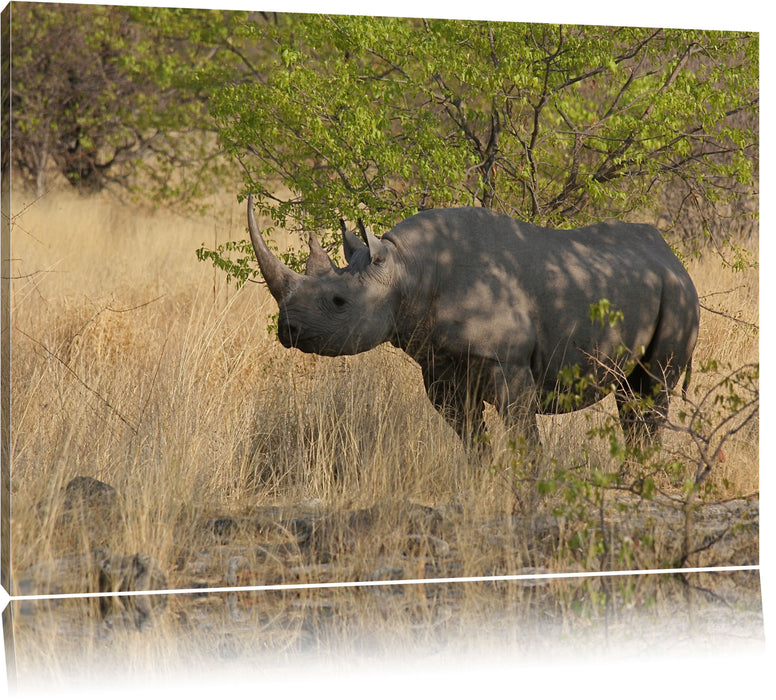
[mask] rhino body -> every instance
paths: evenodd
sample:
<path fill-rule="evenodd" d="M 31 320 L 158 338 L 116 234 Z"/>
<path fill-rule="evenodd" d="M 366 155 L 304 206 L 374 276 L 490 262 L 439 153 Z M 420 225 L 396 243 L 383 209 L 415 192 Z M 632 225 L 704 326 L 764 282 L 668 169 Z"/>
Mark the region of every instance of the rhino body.
<path fill-rule="evenodd" d="M 493 403 L 510 426 L 528 440 L 537 439 L 536 413 L 559 413 L 570 409 L 569 403 L 556 400 L 560 370 L 577 365 L 596 379 L 571 407 L 580 409 L 601 399 L 603 386 L 615 391 L 622 425 L 630 441 L 650 439 L 667 415 L 668 394 L 689 367 L 698 332 L 699 302 L 690 276 L 654 227 L 613 221 L 571 230 L 553 230 L 525 223 L 487 209 L 471 207 L 425 210 L 403 221 L 379 239 L 364 230 L 365 244 L 342 226 L 347 268 L 336 268 L 313 236 L 305 276 L 292 271 L 271 255 L 258 231 L 249 197 L 248 216 L 252 242 L 265 279 L 280 308 L 278 336 L 283 345 L 327 356 L 363 352 L 387 341 L 404 350 L 420 365 L 429 400 L 466 442 L 484 430 L 483 403 Z M 623 317 L 613 325 L 590 317 L 590 308 L 604 300 Z M 650 410 L 634 409 L 632 396 L 654 399 Z"/>

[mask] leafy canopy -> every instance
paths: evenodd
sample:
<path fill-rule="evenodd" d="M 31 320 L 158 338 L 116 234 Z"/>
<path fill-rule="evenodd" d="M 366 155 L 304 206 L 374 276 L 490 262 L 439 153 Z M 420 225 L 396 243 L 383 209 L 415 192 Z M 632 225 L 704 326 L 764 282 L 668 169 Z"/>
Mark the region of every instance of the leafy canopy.
<path fill-rule="evenodd" d="M 176 9 L 27 3 L 11 6 L 12 63 L 11 117 L 12 138 L 11 159 L 16 175 L 43 195 L 50 185 L 54 171 L 81 192 L 93 192 L 108 188 L 130 190 L 159 200 L 194 199 L 225 173 L 225 162 L 217 160 L 219 150 L 214 126 L 208 110 L 208 97 L 215 87 L 239 76 L 245 69 L 240 57 L 231 50 L 230 38 L 241 35 L 248 14 Z"/>
<path fill-rule="evenodd" d="M 542 224 L 563 226 L 625 215 L 636 210 L 660 209 L 667 228 L 679 225 L 683 217 L 706 216 L 753 194 L 757 166 L 758 44 L 756 36 L 717 32 L 310 15 L 263 27 L 273 53 L 258 79 L 227 84 L 213 94 L 210 107 L 226 150 L 244 169 L 245 188 L 257 194 L 260 210 L 280 227 L 334 231 L 340 218 L 363 221 L 382 232 L 406 216 L 432 206 L 481 205 Z"/>
<path fill-rule="evenodd" d="M 13 159 L 16 171 L 42 191 L 50 164 L 79 189 L 96 190 L 113 183 L 165 199 L 191 200 L 242 166 L 245 192 L 254 191 L 262 211 L 277 227 L 336 232 L 340 217 L 352 223 L 360 219 L 379 233 L 422 208 L 474 204 L 546 225 L 567 226 L 610 217 L 653 217 L 664 230 L 676 230 L 693 239 L 729 235 L 731 219 L 756 213 L 757 164 L 758 36 L 727 32 L 311 15 L 287 15 L 160 8 L 42 5 L 16 6 L 13 25 Z M 243 251 L 239 248 L 201 252 L 218 263 Z M 244 259 L 235 278 L 242 280 L 252 267 Z"/>

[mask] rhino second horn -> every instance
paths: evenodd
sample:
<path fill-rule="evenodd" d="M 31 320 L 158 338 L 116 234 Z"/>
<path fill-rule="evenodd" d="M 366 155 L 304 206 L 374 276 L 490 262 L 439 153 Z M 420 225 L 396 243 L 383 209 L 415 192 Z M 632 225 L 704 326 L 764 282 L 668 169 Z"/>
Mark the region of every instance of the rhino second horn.
<path fill-rule="evenodd" d="M 247 211 L 248 225 L 252 244 L 262 274 L 273 297 L 280 303 L 303 276 L 292 270 L 272 254 L 260 234 L 253 209 L 253 202 L 252 195 L 248 194 Z"/>
<path fill-rule="evenodd" d="M 331 260 L 316 237 L 311 233 L 309 237 L 309 241 L 310 253 L 306 265 L 306 275 L 313 277 L 321 277 L 329 275 L 338 271 L 338 269 Z"/>

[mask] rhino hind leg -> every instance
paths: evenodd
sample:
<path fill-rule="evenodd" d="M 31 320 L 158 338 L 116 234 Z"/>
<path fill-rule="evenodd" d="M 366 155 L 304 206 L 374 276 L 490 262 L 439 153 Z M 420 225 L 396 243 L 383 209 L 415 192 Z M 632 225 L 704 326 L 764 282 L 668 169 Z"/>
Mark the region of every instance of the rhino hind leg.
<path fill-rule="evenodd" d="M 666 421 L 667 409 L 667 402 L 661 406 L 650 407 L 649 409 L 639 409 L 633 407 L 633 397 L 626 399 L 618 399 L 617 402 L 620 421 L 627 445 L 634 448 L 644 448 L 656 444 L 660 429 Z"/>
<path fill-rule="evenodd" d="M 645 448 L 657 444 L 660 430 L 667 421 L 670 391 L 676 383 L 675 372 L 660 371 L 655 373 L 649 370 L 647 365 L 638 365 L 628 377 L 625 391 L 618 391 L 615 395 L 620 422 L 627 444 L 634 448 Z"/>
<path fill-rule="evenodd" d="M 642 358 L 627 378 L 624 395 L 616 395 L 620 420 L 627 442 L 633 447 L 645 447 L 658 444 L 659 431 L 667 422 L 670 396 L 681 376 L 685 374 L 684 392 L 689 378 L 685 373 L 690 366 L 698 332 L 698 314 L 697 297 L 689 278 L 681 279 L 670 277 L 665 280 L 659 317 L 651 340 Z"/>

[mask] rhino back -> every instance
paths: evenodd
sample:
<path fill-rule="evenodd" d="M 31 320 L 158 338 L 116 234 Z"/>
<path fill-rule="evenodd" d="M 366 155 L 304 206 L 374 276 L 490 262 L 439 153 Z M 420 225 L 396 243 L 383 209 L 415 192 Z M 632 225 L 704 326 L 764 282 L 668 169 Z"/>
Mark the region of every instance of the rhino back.
<path fill-rule="evenodd" d="M 592 350 L 611 355 L 621 343 L 631 348 L 648 347 L 660 319 L 662 305 L 667 296 L 677 305 L 675 326 L 697 305 L 697 296 L 689 276 L 656 229 L 651 226 L 610 221 L 579 229 L 561 230 L 546 229 L 480 208 L 456 208 L 424 211 L 402 222 L 384 237 L 396 245 L 407 265 L 409 307 L 417 306 L 406 315 L 415 326 L 422 315 L 432 346 L 453 354 L 469 354 L 505 362 L 530 363 L 536 378 L 553 382 L 563 364 L 582 362 Z M 623 320 L 613 327 L 590 320 L 590 305 L 607 298 L 611 309 L 623 312 Z"/>

